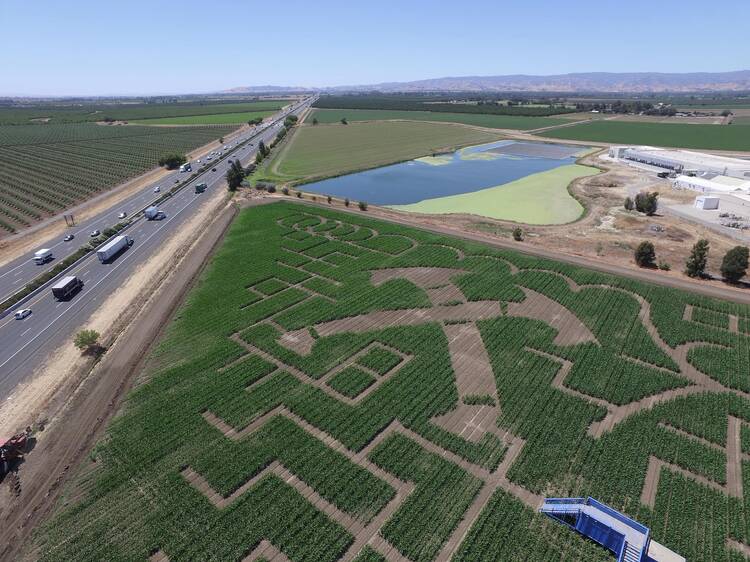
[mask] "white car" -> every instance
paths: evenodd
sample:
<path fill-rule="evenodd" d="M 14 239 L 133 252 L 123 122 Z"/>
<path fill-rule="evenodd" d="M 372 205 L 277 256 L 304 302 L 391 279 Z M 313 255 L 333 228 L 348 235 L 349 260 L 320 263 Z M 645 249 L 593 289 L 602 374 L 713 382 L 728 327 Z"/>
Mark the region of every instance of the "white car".
<path fill-rule="evenodd" d="M 200 164 L 201 162 L 201 160 L 199 159 L 197 159 L 197 163 Z"/>
<path fill-rule="evenodd" d="M 14 314 L 16 320 L 21 320 L 29 316 L 32 312 L 32 310 L 27 308 L 28 309 L 21 309 L 15 312 L 15 316 Z"/>
<path fill-rule="evenodd" d="M 155 193 L 159 193 L 160 191 L 160 186 L 156 186 L 155 188 L 154 186 L 153 192 Z"/>
<path fill-rule="evenodd" d="M 122 212 L 118 214 L 118 219 L 122 219 L 126 218 L 127 214 L 128 213 Z"/>

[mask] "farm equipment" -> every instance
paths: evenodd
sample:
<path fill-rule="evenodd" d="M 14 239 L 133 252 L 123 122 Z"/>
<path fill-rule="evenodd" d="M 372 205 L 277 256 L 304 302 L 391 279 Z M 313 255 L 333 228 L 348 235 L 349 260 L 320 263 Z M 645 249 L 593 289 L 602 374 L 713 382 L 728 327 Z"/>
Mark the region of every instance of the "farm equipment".
<path fill-rule="evenodd" d="M 0 438 L 0 476 L 7 474 L 11 469 L 14 462 L 23 458 L 31 432 L 31 428 L 27 428 L 26 431 L 17 434 L 6 440 Z"/>

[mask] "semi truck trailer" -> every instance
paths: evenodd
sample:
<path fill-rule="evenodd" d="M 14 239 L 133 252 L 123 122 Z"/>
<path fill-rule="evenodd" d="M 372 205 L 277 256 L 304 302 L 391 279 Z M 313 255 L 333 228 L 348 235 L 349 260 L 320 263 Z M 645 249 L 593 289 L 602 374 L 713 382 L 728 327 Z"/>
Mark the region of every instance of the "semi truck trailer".
<path fill-rule="evenodd" d="M 41 249 L 35 252 L 33 260 L 38 265 L 42 265 L 48 261 L 53 260 L 53 253 L 51 249 Z"/>
<path fill-rule="evenodd" d="M 56 300 L 61 301 L 68 300 L 84 286 L 82 280 L 75 276 L 66 276 L 59 280 L 56 284 L 52 286 L 52 293 Z"/>
<path fill-rule="evenodd" d="M 101 263 L 105 263 L 116 257 L 119 253 L 133 244 L 133 239 L 125 235 L 121 235 L 115 237 L 96 252 L 97 256 Z"/>
<path fill-rule="evenodd" d="M 155 206 L 151 206 L 145 209 L 144 214 L 147 220 L 160 220 L 166 217 L 166 214 Z"/>

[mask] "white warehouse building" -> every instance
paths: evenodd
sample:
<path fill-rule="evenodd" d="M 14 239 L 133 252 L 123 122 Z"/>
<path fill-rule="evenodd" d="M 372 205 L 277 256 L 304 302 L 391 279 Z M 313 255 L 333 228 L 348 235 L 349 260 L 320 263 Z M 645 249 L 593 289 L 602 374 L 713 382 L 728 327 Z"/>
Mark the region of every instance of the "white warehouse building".
<path fill-rule="evenodd" d="M 672 187 L 676 189 L 683 189 L 697 191 L 703 193 L 733 193 L 746 194 L 750 193 L 750 180 L 746 181 L 737 178 L 710 174 L 703 176 L 695 176 L 679 175 L 672 180 Z"/>
<path fill-rule="evenodd" d="M 624 146 L 614 146 L 609 149 L 609 156 L 613 158 L 630 161 L 670 170 L 680 173 L 707 173 L 750 181 L 750 161 L 736 158 L 684 150 L 667 149 L 645 146 L 628 147 Z"/>

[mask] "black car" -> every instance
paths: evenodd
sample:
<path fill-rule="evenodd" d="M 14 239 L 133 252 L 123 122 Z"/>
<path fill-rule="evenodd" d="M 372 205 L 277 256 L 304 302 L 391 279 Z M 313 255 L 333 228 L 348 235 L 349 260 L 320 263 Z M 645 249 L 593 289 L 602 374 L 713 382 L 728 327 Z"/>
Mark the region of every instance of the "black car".
<path fill-rule="evenodd" d="M 212 170 L 210 171 L 215 172 L 216 170 L 216 168 L 212 168 Z"/>
<path fill-rule="evenodd" d="M 73 240 L 76 237 L 72 234 L 67 234 L 63 239 L 65 242 Z"/>

